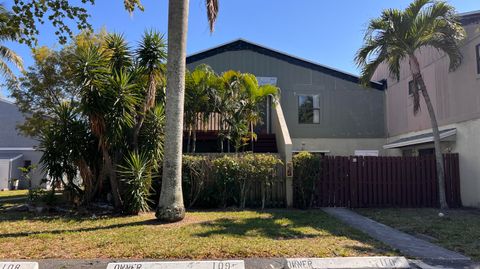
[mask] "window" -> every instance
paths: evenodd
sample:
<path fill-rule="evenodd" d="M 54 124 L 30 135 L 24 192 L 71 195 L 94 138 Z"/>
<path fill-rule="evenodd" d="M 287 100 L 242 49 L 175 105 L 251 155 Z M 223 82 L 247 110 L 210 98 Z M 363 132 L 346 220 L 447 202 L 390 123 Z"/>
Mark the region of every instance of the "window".
<path fill-rule="evenodd" d="M 32 164 L 31 160 L 25 160 L 24 163 L 24 168 L 27 168 L 31 166 Z"/>
<path fill-rule="evenodd" d="M 480 74 L 480 45 L 479 43 L 476 47 L 476 56 L 477 70 L 477 74 Z"/>
<path fill-rule="evenodd" d="M 298 98 L 298 108 L 299 124 L 316 124 L 320 123 L 320 110 L 319 106 L 320 100 L 319 95 L 299 95 Z"/>
<path fill-rule="evenodd" d="M 415 84 L 413 80 L 411 80 L 410 82 L 409 80 L 408 87 L 408 92 L 409 96 L 413 95 Z"/>
<path fill-rule="evenodd" d="M 434 148 L 427 148 L 423 149 L 419 149 L 418 151 L 418 155 L 421 156 L 425 156 L 434 155 L 435 153 L 435 152 Z"/>

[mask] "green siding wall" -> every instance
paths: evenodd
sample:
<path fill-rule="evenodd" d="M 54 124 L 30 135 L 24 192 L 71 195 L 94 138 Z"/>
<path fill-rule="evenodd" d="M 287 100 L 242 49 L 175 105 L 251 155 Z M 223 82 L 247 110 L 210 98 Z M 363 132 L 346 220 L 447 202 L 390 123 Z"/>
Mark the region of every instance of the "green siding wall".
<path fill-rule="evenodd" d="M 234 70 L 251 73 L 259 77 L 278 77 L 277 85 L 281 90 L 281 102 L 290 134 L 292 138 L 385 138 L 385 120 L 384 116 L 385 104 L 384 92 L 379 90 L 362 88 L 358 84 L 317 71 L 297 65 L 269 56 L 248 50 L 223 52 L 196 62 L 189 63 L 187 67 L 191 70 L 200 64 L 209 64 L 218 74 L 227 70 Z M 298 96 L 304 94 L 320 94 L 320 124 L 298 124 Z"/>

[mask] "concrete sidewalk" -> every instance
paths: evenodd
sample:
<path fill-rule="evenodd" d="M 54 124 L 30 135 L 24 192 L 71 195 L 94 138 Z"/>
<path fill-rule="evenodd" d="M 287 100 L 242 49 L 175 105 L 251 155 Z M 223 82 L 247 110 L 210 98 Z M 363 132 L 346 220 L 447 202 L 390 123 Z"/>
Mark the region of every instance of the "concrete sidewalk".
<path fill-rule="evenodd" d="M 448 267 L 462 268 L 471 264 L 470 258 L 456 252 L 448 250 L 432 243 L 422 240 L 410 235 L 360 215 L 350 210 L 343 208 L 323 208 L 322 210 L 354 228 L 359 230 L 395 249 L 409 257 L 422 260 L 430 265 L 440 265 Z"/>

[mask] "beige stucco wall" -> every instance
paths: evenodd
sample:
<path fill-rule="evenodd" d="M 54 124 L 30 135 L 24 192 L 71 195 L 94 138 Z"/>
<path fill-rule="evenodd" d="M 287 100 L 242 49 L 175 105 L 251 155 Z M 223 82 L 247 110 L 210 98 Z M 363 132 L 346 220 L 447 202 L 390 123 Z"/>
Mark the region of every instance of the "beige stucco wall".
<path fill-rule="evenodd" d="M 464 206 L 480 208 L 480 119 L 477 119 L 441 126 L 440 129 L 456 128 L 457 132 L 454 141 L 450 141 L 442 142 L 442 151 L 445 153 L 450 152 L 455 153 L 459 153 L 460 179 L 461 194 L 462 202 Z M 420 132 L 412 132 L 389 138 L 389 142 L 405 137 L 411 136 L 427 132 L 431 132 L 431 128 Z M 393 155 L 397 155 L 401 154 L 401 151 L 397 150 L 387 150 L 386 154 Z M 420 145 L 411 148 L 418 149 L 428 147 L 433 147 L 432 143 L 428 144 Z"/>
<path fill-rule="evenodd" d="M 445 125 L 480 118 L 480 75 L 477 74 L 475 45 L 480 44 L 480 24 L 465 25 L 468 37 L 460 48 L 464 58 L 460 67 L 454 72 L 449 72 L 449 61 L 447 57 L 432 48 L 423 49 L 417 56 L 422 67 L 421 71 L 427 86 L 428 91 L 435 109 L 439 125 Z M 414 116 L 412 97 L 408 95 L 408 82 L 412 80 L 408 63 L 403 62 L 399 81 L 390 77 L 386 66 L 382 65 L 377 71 L 373 80 L 388 79 L 388 88 L 386 92 L 386 103 L 387 133 L 390 137 L 431 128 L 429 116 L 422 97 L 421 99 L 421 112 Z"/>
<path fill-rule="evenodd" d="M 325 151 L 327 155 L 340 156 L 349 156 L 354 155 L 355 150 L 379 150 L 379 155 L 385 155 L 386 151 L 381 147 L 386 143 L 386 139 L 382 138 L 357 138 L 353 139 L 319 138 L 292 138 L 293 146 L 293 151 L 299 151 L 303 150 L 310 151 Z"/>
<path fill-rule="evenodd" d="M 292 164 L 292 142 L 286 122 L 284 116 L 282 108 L 280 103 L 278 103 L 273 107 L 272 114 L 272 125 L 273 133 L 275 133 L 278 151 L 284 163 L 287 170 Z M 288 207 L 293 206 L 293 184 L 292 177 L 289 177 L 285 172 L 286 178 L 286 203 Z"/>

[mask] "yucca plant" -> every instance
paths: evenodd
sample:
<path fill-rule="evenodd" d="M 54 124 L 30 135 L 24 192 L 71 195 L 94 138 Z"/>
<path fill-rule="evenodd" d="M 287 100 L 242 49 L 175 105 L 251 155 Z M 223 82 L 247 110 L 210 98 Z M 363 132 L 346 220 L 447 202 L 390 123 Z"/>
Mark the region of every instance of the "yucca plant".
<path fill-rule="evenodd" d="M 133 142 L 132 142 L 134 150 L 137 150 L 139 146 L 138 141 L 141 129 L 145 119 L 148 110 L 153 108 L 156 104 L 157 88 L 164 83 L 165 75 L 166 71 L 165 62 L 167 56 L 166 51 L 166 42 L 164 36 L 158 32 L 153 30 L 145 32 L 137 50 L 136 49 L 136 54 L 139 66 L 144 70 L 148 80 L 145 91 L 143 103 L 136 117 L 136 123 L 133 129 Z"/>
<path fill-rule="evenodd" d="M 119 165 L 117 171 L 121 181 L 124 183 L 125 187 L 123 196 L 125 201 L 124 206 L 124 213 L 136 215 L 142 212 L 146 212 L 150 210 L 149 202 L 150 203 L 149 197 L 151 189 L 152 177 L 150 166 L 151 164 L 145 154 L 136 152 L 131 152 L 125 157 L 123 165 Z"/>

